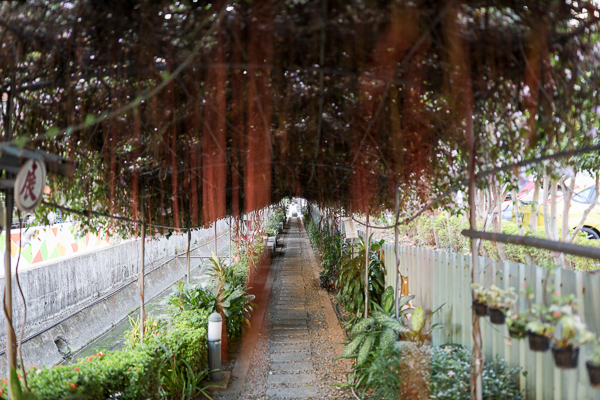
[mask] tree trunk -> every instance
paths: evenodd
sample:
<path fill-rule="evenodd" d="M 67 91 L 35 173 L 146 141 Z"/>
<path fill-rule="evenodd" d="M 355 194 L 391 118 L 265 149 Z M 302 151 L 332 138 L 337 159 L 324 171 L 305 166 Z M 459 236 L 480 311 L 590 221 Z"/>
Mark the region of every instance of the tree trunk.
<path fill-rule="evenodd" d="M 511 189 L 511 195 L 513 203 L 513 213 L 518 229 L 518 234 L 521 236 L 525 236 L 523 225 L 523 221 L 521 216 L 520 207 L 520 202 L 517 197 L 518 193 L 515 189 Z M 527 265 L 533 265 L 533 261 L 530 253 L 526 250 L 524 250 L 524 255 Z"/>
<path fill-rule="evenodd" d="M 531 210 L 529 224 L 530 229 L 535 233 L 537 233 L 538 206 L 539 200 L 539 192 L 540 186 L 537 177 L 535 178 L 534 184 L 533 203 L 531 207 Z"/>
<path fill-rule="evenodd" d="M 494 210 L 493 218 L 494 222 L 494 231 L 497 233 L 502 233 L 502 207 L 503 201 L 506 197 L 505 190 L 497 181 L 493 186 L 494 192 L 494 201 L 495 201 L 493 210 Z M 507 258 L 504 244 L 499 242 L 495 242 L 498 252 L 499 258 L 503 261 L 507 261 Z"/>

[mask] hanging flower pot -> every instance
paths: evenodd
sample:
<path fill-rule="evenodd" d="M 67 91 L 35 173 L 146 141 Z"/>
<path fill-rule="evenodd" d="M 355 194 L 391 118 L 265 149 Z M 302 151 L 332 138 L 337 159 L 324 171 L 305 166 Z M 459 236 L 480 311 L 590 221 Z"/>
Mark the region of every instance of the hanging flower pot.
<path fill-rule="evenodd" d="M 578 359 L 579 351 L 579 347 L 574 347 L 570 346 L 564 347 L 559 347 L 553 346 L 552 351 L 557 368 L 564 369 L 573 369 L 577 368 Z"/>
<path fill-rule="evenodd" d="M 484 317 L 488 314 L 488 308 L 486 304 L 478 302 L 474 299 L 472 303 L 473 304 L 473 308 L 477 316 Z"/>
<path fill-rule="evenodd" d="M 586 364 L 590 381 L 591 386 L 595 388 L 600 389 L 600 365 L 594 364 L 590 361 L 586 361 Z"/>
<path fill-rule="evenodd" d="M 494 324 L 498 324 L 500 325 L 505 323 L 506 316 L 504 310 L 503 310 L 499 308 L 494 308 L 488 307 L 488 313 L 490 317 L 490 322 Z"/>
<path fill-rule="evenodd" d="M 543 352 L 547 351 L 550 347 L 550 339 L 546 336 L 537 334 L 531 331 L 527 331 L 529 342 L 530 350 L 534 351 Z"/>
<path fill-rule="evenodd" d="M 525 330 L 521 329 L 513 329 L 509 328 L 509 336 L 512 338 L 517 339 L 521 339 L 525 338 L 527 334 Z"/>

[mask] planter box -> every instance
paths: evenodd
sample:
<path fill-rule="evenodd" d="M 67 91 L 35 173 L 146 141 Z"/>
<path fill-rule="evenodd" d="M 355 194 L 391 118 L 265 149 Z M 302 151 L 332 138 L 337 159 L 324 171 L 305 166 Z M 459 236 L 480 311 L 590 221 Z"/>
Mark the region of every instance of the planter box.
<path fill-rule="evenodd" d="M 579 351 L 579 347 L 572 348 L 572 346 L 564 347 L 556 347 L 552 346 L 552 351 L 557 368 L 562 369 L 573 369 L 577 368 Z"/>

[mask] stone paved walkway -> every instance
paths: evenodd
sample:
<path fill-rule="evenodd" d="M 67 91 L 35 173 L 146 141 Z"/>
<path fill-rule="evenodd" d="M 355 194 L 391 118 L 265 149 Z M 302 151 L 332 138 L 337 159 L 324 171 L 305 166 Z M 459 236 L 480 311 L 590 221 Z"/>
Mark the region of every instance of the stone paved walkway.
<path fill-rule="evenodd" d="M 284 231 L 283 240 L 272 261 L 273 279 L 267 311 L 261 327 L 258 341 L 255 347 L 247 376 L 233 379 L 243 379 L 243 383 L 238 381 L 234 386 L 241 387 L 240 393 L 228 393 L 220 399 L 271 399 L 288 398 L 341 399 L 352 398 L 348 393 L 339 389 L 334 383 L 345 382 L 345 369 L 347 364 L 333 361 L 340 353 L 343 346 L 335 344 L 344 341 L 343 331 L 339 325 L 327 294 L 318 288 L 318 277 L 319 263 L 312 251 L 305 231 L 299 229 L 300 222 L 293 218 L 288 229 Z"/>

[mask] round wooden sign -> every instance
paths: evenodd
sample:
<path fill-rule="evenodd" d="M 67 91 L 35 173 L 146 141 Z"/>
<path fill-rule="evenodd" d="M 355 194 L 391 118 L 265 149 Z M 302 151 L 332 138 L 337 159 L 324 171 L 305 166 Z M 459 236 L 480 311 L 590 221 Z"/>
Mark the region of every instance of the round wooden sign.
<path fill-rule="evenodd" d="M 21 211 L 26 212 L 33 210 L 38 206 L 42 199 L 46 182 L 46 168 L 44 163 L 38 160 L 30 159 L 22 165 L 15 181 L 15 190 L 14 192 L 16 205 Z"/>

